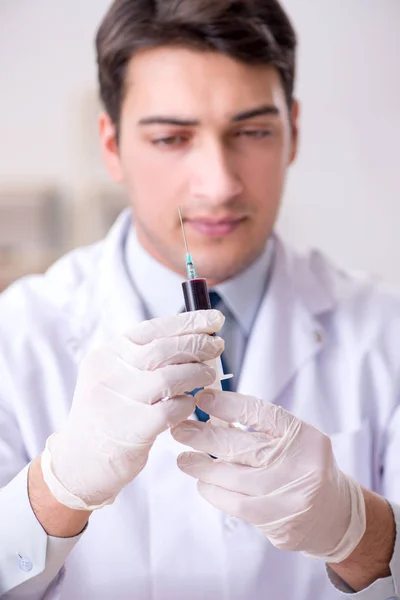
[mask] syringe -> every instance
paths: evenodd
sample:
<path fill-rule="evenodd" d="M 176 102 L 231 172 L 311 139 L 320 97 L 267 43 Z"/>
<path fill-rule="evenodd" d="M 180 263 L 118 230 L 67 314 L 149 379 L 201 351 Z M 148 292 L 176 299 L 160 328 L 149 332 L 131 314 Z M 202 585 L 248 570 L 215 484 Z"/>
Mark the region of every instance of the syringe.
<path fill-rule="evenodd" d="M 186 311 L 205 310 L 211 309 L 210 299 L 206 279 L 198 277 L 194 265 L 193 260 L 189 252 L 180 206 L 178 210 L 182 228 L 186 251 L 186 264 L 187 280 L 182 283 Z M 224 374 L 222 364 L 221 358 L 219 357 L 207 363 L 214 367 L 216 371 L 216 378 L 212 385 L 206 386 L 210 388 L 222 389 L 221 381 L 227 379 L 232 378 L 233 374 Z"/>

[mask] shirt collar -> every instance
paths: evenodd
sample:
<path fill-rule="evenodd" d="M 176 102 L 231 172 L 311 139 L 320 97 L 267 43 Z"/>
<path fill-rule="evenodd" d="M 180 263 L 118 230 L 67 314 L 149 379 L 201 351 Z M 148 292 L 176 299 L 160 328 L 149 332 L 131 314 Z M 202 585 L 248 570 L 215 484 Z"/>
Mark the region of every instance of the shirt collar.
<path fill-rule="evenodd" d="M 218 292 L 225 303 L 243 329 L 247 336 L 249 335 L 261 301 L 267 286 L 273 260 L 273 255 L 274 241 L 271 237 L 262 253 L 250 266 L 230 280 L 225 281 L 213 288 Z"/>
<path fill-rule="evenodd" d="M 177 314 L 182 311 L 184 304 L 182 285 L 184 278 L 163 265 L 153 258 L 142 246 L 139 242 L 133 227 L 132 226 L 126 239 L 125 252 L 125 257 L 127 269 L 136 290 L 143 302 L 148 318 L 160 317 L 172 314 Z"/>
<path fill-rule="evenodd" d="M 179 313 L 184 308 L 182 285 L 184 278 L 156 261 L 139 243 L 134 228 L 131 227 L 127 239 L 125 249 L 125 258 L 128 272 L 135 288 L 142 300 L 149 318 L 165 316 Z M 265 250 L 249 267 L 233 278 L 213 287 L 220 295 L 223 301 L 243 330 L 246 335 L 250 334 L 251 328 L 264 292 L 266 288 L 273 259 L 274 238 L 271 238 L 266 245 Z"/>

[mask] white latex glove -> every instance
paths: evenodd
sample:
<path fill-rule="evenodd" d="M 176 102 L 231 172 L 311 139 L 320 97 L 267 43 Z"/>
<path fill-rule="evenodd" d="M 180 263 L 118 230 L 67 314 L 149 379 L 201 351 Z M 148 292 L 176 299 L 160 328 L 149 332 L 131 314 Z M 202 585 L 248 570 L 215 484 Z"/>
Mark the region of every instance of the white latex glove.
<path fill-rule="evenodd" d="M 219 330 L 225 319 L 219 311 L 210 310 L 184 313 L 179 315 L 142 322 L 127 335 L 120 337 L 104 347 L 90 353 L 81 363 L 71 410 L 63 430 L 49 437 L 41 461 L 45 483 L 59 502 L 73 509 L 92 510 L 113 502 L 120 489 L 137 476 L 146 464 L 151 446 L 160 433 L 190 416 L 195 406 L 195 399 L 184 392 L 211 384 L 215 378 L 215 370 L 204 362 L 215 358 L 222 353 L 224 345 L 222 338 L 209 335 Z"/>
<path fill-rule="evenodd" d="M 256 526 L 268 537 L 272 544 L 281 549 L 301 551 L 307 555 L 332 563 L 343 561 L 356 547 L 364 534 L 366 525 L 364 496 L 358 483 L 339 470 L 334 458 L 330 438 L 309 424 L 298 419 L 280 407 L 251 397 L 235 393 L 206 390 L 196 394 L 196 404 L 205 411 L 229 423 L 239 422 L 256 430 L 250 431 L 234 428 L 215 427 L 209 423 L 184 421 L 171 431 L 176 440 L 197 450 L 219 458 L 214 460 L 206 454 L 195 452 L 185 452 L 178 457 L 178 464 L 181 470 L 199 480 L 198 489 L 201 495 L 215 507 Z"/>

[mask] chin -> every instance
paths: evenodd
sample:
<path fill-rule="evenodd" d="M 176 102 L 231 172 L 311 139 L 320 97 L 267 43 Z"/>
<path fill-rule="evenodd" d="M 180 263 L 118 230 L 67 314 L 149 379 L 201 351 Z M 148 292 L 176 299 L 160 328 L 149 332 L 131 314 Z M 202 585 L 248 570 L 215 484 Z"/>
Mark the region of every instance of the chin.
<path fill-rule="evenodd" d="M 258 252 L 251 255 L 243 256 L 238 256 L 236 260 L 232 260 L 232 256 L 227 257 L 226 261 L 222 260 L 219 255 L 219 260 L 216 260 L 216 252 L 207 257 L 204 256 L 202 260 L 195 260 L 198 275 L 205 278 L 210 284 L 214 285 L 233 278 L 249 266 L 256 259 L 260 252 Z"/>

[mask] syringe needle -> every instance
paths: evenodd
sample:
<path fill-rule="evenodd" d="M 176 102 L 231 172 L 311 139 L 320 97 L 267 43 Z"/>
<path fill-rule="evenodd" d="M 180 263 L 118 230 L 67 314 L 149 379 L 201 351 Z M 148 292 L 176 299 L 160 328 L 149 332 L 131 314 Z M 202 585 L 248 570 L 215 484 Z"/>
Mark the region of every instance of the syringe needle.
<path fill-rule="evenodd" d="M 182 215 L 180 207 L 178 205 L 178 211 L 180 219 L 182 230 L 185 246 L 186 250 L 186 254 L 189 254 L 188 246 L 186 237 L 185 232 Z"/>
<path fill-rule="evenodd" d="M 189 252 L 188 247 L 185 231 L 183 221 L 181 210 L 179 206 L 178 207 L 178 211 L 180 219 L 184 240 L 186 251 L 186 267 L 187 275 L 188 279 L 192 279 L 197 278 L 197 276 L 192 257 L 191 256 Z"/>

